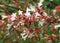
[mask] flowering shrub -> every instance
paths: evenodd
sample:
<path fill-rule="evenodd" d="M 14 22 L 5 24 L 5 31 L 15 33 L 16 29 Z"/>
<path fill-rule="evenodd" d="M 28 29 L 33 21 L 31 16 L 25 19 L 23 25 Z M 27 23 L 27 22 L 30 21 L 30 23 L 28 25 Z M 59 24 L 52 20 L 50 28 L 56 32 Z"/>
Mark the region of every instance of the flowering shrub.
<path fill-rule="evenodd" d="M 41 43 L 39 42 L 44 43 L 58 43 L 59 41 L 59 31 L 58 27 L 60 27 L 60 23 L 59 25 L 60 22 L 60 18 L 57 16 L 52 17 L 52 16 L 49 15 L 43 10 L 38 7 L 36 7 L 36 10 L 38 11 L 31 11 L 33 12 L 27 11 L 22 11 L 20 10 L 16 13 L 12 13 L 11 15 L 7 15 L 5 14 L 1 15 L 0 24 L 0 34 L 1 32 L 0 36 L 0 40 L 1 40 L 5 41 L 2 43 Z M 56 25 L 57 23 L 58 25 Z"/>

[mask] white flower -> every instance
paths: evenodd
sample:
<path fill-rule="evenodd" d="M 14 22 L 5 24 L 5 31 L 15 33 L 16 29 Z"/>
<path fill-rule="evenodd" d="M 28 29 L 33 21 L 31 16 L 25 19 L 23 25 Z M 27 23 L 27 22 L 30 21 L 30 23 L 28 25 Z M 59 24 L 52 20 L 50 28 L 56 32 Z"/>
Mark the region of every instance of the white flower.
<path fill-rule="evenodd" d="M 12 26 L 10 25 L 12 24 L 7 24 L 8 27 Z"/>
<path fill-rule="evenodd" d="M 55 25 L 56 30 L 59 26 L 60 28 L 60 23 L 59 25 Z"/>
<path fill-rule="evenodd" d="M 8 31 L 9 30 L 13 24 L 13 21 L 11 24 L 7 24 L 8 29 L 7 27 Z"/>
<path fill-rule="evenodd" d="M 24 25 L 24 23 L 21 23 L 21 25 Z"/>
<path fill-rule="evenodd" d="M 23 11 L 20 10 L 18 11 L 19 15 L 22 14 Z"/>
<path fill-rule="evenodd" d="M 15 28 L 18 26 L 13 26 Z"/>
<path fill-rule="evenodd" d="M 44 0 L 40 0 L 40 3 L 39 1 L 38 6 L 41 6 Z"/>
<path fill-rule="evenodd" d="M 32 38 L 34 36 L 33 33 L 30 33 L 28 37 L 28 38 Z"/>
<path fill-rule="evenodd" d="M 30 17 L 30 15 L 31 17 L 30 12 L 26 12 L 25 15 L 25 16 Z"/>
<path fill-rule="evenodd" d="M 53 10 L 53 14 L 55 15 L 56 14 L 56 10 Z"/>
<path fill-rule="evenodd" d="M 30 5 L 30 11 L 36 12 L 35 11 L 35 6 Z"/>
<path fill-rule="evenodd" d="M 43 26 L 43 22 L 41 21 L 38 23 L 42 26 Z"/>
<path fill-rule="evenodd" d="M 14 21 L 15 19 L 15 17 L 13 17 L 12 16 L 11 21 Z"/>
<path fill-rule="evenodd" d="M 16 17 L 16 13 L 12 13 L 11 17 L 12 15 L 12 17 Z"/>
<path fill-rule="evenodd" d="M 2 15 L 2 19 L 4 19 L 8 17 L 6 15 Z"/>
<path fill-rule="evenodd" d="M 27 40 L 25 39 L 29 36 L 25 33 L 21 33 L 22 39 Z"/>
<path fill-rule="evenodd" d="M 43 18 L 40 22 L 39 20 L 39 23 L 42 27 L 44 23 L 45 22 Z"/>
<path fill-rule="evenodd" d="M 21 36 L 25 35 L 27 33 L 23 32 L 25 33 L 21 33 Z"/>
<path fill-rule="evenodd" d="M 42 12 L 44 13 L 44 16 L 47 16 L 47 13 L 46 12 Z"/>
<path fill-rule="evenodd" d="M 8 31 L 11 27 L 11 24 L 7 24 L 8 28 L 7 27 Z"/>
<path fill-rule="evenodd" d="M 27 6 L 26 12 L 29 12 L 30 10 Z"/>
<path fill-rule="evenodd" d="M 16 18 L 16 13 L 12 13 L 11 17 L 11 21 L 14 21 Z"/>
<path fill-rule="evenodd" d="M 24 21 L 22 19 L 19 23 L 22 25 L 24 25 Z"/>
<path fill-rule="evenodd" d="M 41 16 L 37 11 L 35 14 L 35 17 Z"/>
<path fill-rule="evenodd" d="M 23 33 L 21 33 L 22 39 L 26 40 L 26 38 L 27 38 L 29 34 L 28 35 L 25 27 L 25 31 L 24 29 Z"/>
<path fill-rule="evenodd" d="M 20 21 L 17 25 L 17 28 L 20 24 Z"/>

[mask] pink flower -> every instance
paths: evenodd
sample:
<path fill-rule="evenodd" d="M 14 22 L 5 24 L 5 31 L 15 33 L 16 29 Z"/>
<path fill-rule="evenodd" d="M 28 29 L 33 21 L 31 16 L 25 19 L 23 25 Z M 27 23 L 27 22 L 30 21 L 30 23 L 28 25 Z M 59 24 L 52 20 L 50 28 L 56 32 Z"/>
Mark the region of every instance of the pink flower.
<path fill-rule="evenodd" d="M 33 28 L 29 28 L 29 32 L 32 33 L 34 32 Z"/>
<path fill-rule="evenodd" d="M 15 20 L 19 20 L 19 16 L 14 17 L 17 19 Z"/>
<path fill-rule="evenodd" d="M 35 10 L 35 12 L 40 12 L 40 8 L 38 7 L 36 7 Z"/>
<path fill-rule="evenodd" d="M 51 23 L 51 29 L 53 32 L 56 31 L 55 26 L 55 24 L 53 23 Z"/>
<path fill-rule="evenodd" d="M 46 22 L 50 22 L 51 20 L 51 16 L 46 16 L 48 17 L 45 17 Z"/>
<path fill-rule="evenodd" d="M 26 34 L 29 34 L 29 32 L 30 34 L 29 29 L 27 29 L 25 30 Z"/>
<path fill-rule="evenodd" d="M 0 21 L 0 25 L 1 27 L 4 23 L 4 21 Z"/>
<path fill-rule="evenodd" d="M 52 34 L 52 37 L 57 38 L 58 38 L 58 35 L 54 34 Z"/>
<path fill-rule="evenodd" d="M 18 21 L 14 20 L 13 23 L 14 21 L 13 26 L 14 26 L 18 24 Z"/>
<path fill-rule="evenodd" d="M 11 14 L 10 16 L 9 14 L 8 19 L 12 18 Z"/>
<path fill-rule="evenodd" d="M 56 6 L 57 13 L 58 12 L 60 12 L 60 6 Z"/>
<path fill-rule="evenodd" d="M 21 14 L 20 17 L 23 21 L 26 17 L 25 14 Z"/>
<path fill-rule="evenodd" d="M 34 23 L 35 19 L 35 15 L 32 14 L 29 18 L 29 21 L 32 23 Z"/>
<path fill-rule="evenodd" d="M 5 25 L 4 21 L 0 21 L 0 27 L 2 30 L 5 29 Z"/>
<path fill-rule="evenodd" d="M 12 15 L 9 15 L 8 18 L 9 19 L 12 21 L 13 21 L 17 18 L 14 17 L 16 17 L 16 13 L 12 13 Z"/>
<path fill-rule="evenodd" d="M 49 36 L 43 38 L 46 40 L 51 40 L 51 37 Z"/>
<path fill-rule="evenodd" d="M 29 23 L 30 25 L 29 21 L 30 22 L 28 17 L 27 19 L 26 17 L 25 22 L 25 23 L 29 28 Z"/>

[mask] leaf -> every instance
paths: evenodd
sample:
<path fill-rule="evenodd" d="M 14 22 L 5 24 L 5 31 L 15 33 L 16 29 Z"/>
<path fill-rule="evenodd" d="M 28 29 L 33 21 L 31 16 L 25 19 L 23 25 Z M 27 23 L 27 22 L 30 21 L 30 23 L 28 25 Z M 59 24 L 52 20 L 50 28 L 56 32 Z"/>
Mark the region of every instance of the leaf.
<path fill-rule="evenodd" d="M 13 13 L 15 9 L 13 8 L 7 7 L 9 8 L 7 8 L 10 13 Z"/>
<path fill-rule="evenodd" d="M 38 22 L 35 22 L 34 25 L 37 26 L 38 26 Z"/>
<path fill-rule="evenodd" d="M 41 41 L 37 41 L 34 43 L 45 43 L 45 40 L 39 40 Z"/>
<path fill-rule="evenodd" d="M 2 13 L 4 12 L 0 12 L 0 15 L 4 14 Z"/>
<path fill-rule="evenodd" d="M 32 43 L 40 43 L 40 41 L 35 41 Z"/>
<path fill-rule="evenodd" d="M 47 34 L 49 35 L 52 35 L 53 32 L 50 30 L 49 29 Z"/>
<path fill-rule="evenodd" d="M 40 40 L 40 43 L 45 43 L 45 40 Z"/>
<path fill-rule="evenodd" d="M 36 26 L 33 24 L 31 24 L 31 27 L 34 28 Z"/>
<path fill-rule="evenodd" d="M 0 43 L 3 43 L 3 40 L 0 40 Z"/>
<path fill-rule="evenodd" d="M 0 30 L 0 38 L 4 38 L 1 36 L 3 35 L 3 31 Z"/>
<path fill-rule="evenodd" d="M 48 35 L 52 35 L 52 33 L 50 25 L 47 26 L 48 30 L 48 34 L 47 32 Z"/>
<path fill-rule="evenodd" d="M 30 39 L 28 37 L 25 42 L 26 43 L 30 43 Z"/>
<path fill-rule="evenodd" d="M 24 40 L 22 39 L 21 38 L 20 43 L 24 43 Z"/>
<path fill-rule="evenodd" d="M 54 43 L 58 43 L 60 42 L 56 39 L 55 38 Z"/>
<path fill-rule="evenodd" d="M 43 34 L 39 34 L 39 37 L 42 38 L 43 38 Z"/>
<path fill-rule="evenodd" d="M 38 43 L 40 43 L 40 41 L 35 42 Z"/>

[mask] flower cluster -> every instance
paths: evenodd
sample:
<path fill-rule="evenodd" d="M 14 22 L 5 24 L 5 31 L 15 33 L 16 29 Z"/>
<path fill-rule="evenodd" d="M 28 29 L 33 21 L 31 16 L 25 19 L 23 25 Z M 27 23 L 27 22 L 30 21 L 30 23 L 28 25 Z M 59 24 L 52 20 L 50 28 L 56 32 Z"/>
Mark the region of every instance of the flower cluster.
<path fill-rule="evenodd" d="M 31 12 L 30 10 L 29 12 L 27 7 L 27 11 L 23 11 L 19 10 L 18 13 L 12 13 L 11 15 L 7 15 L 5 14 L 1 15 L 0 25 L 0 29 L 5 30 L 5 29 L 10 30 L 10 29 L 15 30 L 20 32 L 20 37 L 21 35 L 22 39 L 26 40 L 27 38 L 39 40 L 43 39 L 48 40 L 54 41 L 52 40 L 54 39 L 58 39 L 59 35 L 54 33 L 58 30 L 58 27 L 60 27 L 60 24 L 58 23 L 60 22 L 60 20 L 58 16 L 54 17 L 51 16 L 47 14 L 44 10 L 39 7 L 37 7 L 34 9 L 35 10 Z M 53 32 L 51 34 L 51 35 L 50 37 L 49 32 Z M 59 24 L 57 25 L 55 24 Z M 40 38 L 39 36 L 40 34 Z M 49 31 L 49 30 L 50 30 L 51 31 Z"/>

